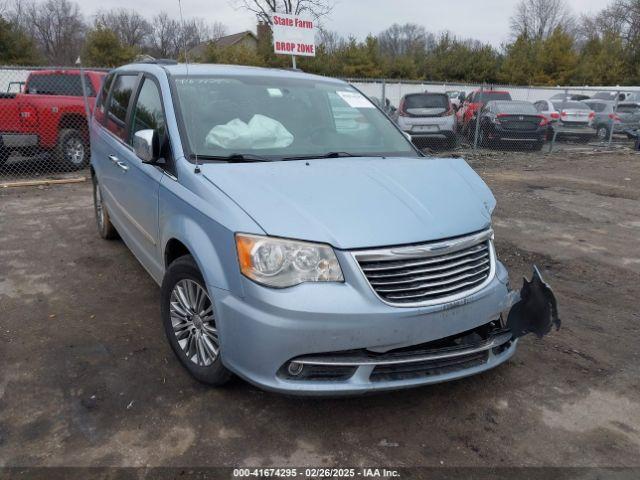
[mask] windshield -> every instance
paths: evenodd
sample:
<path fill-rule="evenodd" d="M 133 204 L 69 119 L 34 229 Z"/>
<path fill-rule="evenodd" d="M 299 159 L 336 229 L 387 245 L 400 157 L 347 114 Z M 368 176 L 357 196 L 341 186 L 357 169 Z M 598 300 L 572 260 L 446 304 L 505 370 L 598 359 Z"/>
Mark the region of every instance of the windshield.
<path fill-rule="evenodd" d="M 449 101 L 446 95 L 442 94 L 413 94 L 405 96 L 405 107 L 406 109 L 441 108 L 448 109 Z"/>
<path fill-rule="evenodd" d="M 234 155 L 266 157 L 275 160 L 288 157 L 318 157 L 337 152 L 342 155 L 367 156 L 419 156 L 416 151 L 402 133 L 364 96 L 346 84 L 295 78 L 244 76 L 231 77 L 211 76 L 175 76 L 174 80 L 179 108 L 190 152 L 202 156 L 224 157 Z"/>
<path fill-rule="evenodd" d="M 595 99 L 599 99 L 608 100 L 615 99 L 616 93 L 617 92 L 599 92 L 595 94 L 594 94 L 592 98 Z"/>
<path fill-rule="evenodd" d="M 557 105 L 557 108 L 563 110 L 590 110 L 590 107 L 586 104 L 582 102 L 564 102 Z"/>
<path fill-rule="evenodd" d="M 585 102 L 586 105 L 594 111 L 599 113 L 600 112 L 604 112 L 607 106 L 607 105 L 603 103 L 589 102 Z"/>
<path fill-rule="evenodd" d="M 64 74 L 42 74 L 32 75 L 28 80 L 27 88 L 29 94 L 53 95 L 68 96 L 83 96 L 81 79 L 79 74 Z M 93 97 L 95 94 L 91 82 L 85 73 L 85 83 L 87 90 L 87 95 Z"/>
<path fill-rule="evenodd" d="M 621 113 L 635 113 L 639 111 L 640 109 L 640 105 L 632 104 L 621 104 L 619 105 L 618 106 L 617 111 Z"/>
<path fill-rule="evenodd" d="M 529 103 L 511 102 L 496 102 L 494 105 L 495 110 L 500 113 L 515 114 L 538 114 L 537 110 L 534 105 Z"/>
<path fill-rule="evenodd" d="M 511 100 L 511 95 L 507 92 L 485 91 L 487 92 L 479 92 L 475 94 L 474 102 L 479 103 L 486 103 L 493 100 Z"/>

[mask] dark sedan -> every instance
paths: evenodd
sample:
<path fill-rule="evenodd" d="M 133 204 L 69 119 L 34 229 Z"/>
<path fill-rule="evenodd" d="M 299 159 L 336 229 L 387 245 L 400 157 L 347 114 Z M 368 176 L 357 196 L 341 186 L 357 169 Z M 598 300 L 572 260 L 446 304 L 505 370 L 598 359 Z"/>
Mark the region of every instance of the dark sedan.
<path fill-rule="evenodd" d="M 538 112 L 532 103 L 524 101 L 492 101 L 487 103 L 481 112 L 478 143 L 485 147 L 494 147 L 507 144 L 518 145 L 539 151 L 543 147 L 548 126 L 548 120 Z"/>

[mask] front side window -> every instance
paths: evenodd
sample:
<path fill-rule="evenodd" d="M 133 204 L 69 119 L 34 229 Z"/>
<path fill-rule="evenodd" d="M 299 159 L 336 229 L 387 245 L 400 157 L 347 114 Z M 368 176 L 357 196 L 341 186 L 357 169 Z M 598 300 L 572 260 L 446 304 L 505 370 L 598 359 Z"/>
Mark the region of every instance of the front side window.
<path fill-rule="evenodd" d="M 133 110 L 130 133 L 129 143 L 132 143 L 133 135 L 138 131 L 151 129 L 156 131 L 160 139 L 164 139 L 165 129 L 165 118 L 159 89 L 153 80 L 146 78 L 143 83 L 135 105 Z"/>
<path fill-rule="evenodd" d="M 239 154 L 265 157 L 275 160 L 291 157 L 317 157 L 335 153 L 358 156 L 418 156 L 417 152 L 403 135 L 371 101 L 348 85 L 329 81 L 290 78 L 246 76 L 227 77 L 198 75 L 189 77 L 177 76 L 173 78 L 181 120 L 190 152 L 201 156 L 222 157 Z"/>
<path fill-rule="evenodd" d="M 106 125 L 107 129 L 123 141 L 126 141 L 126 117 L 129 103 L 137 82 L 137 75 L 119 75 L 115 79 L 110 98 Z"/>

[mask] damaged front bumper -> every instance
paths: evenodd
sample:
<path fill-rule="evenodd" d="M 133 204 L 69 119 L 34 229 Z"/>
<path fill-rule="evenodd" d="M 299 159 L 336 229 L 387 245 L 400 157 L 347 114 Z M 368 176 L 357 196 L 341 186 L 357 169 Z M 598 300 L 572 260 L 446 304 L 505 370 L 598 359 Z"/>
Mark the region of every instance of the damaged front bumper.
<path fill-rule="evenodd" d="M 220 301 L 217 306 L 226 342 L 223 358 L 225 365 L 240 376 L 264 389 L 298 395 L 344 395 L 407 388 L 453 380 L 476 374 L 496 367 L 514 355 L 519 337 L 531 332 L 541 337 L 560 324 L 554 295 L 535 267 L 531 281 L 526 281 L 520 291 L 509 291 L 506 270 L 498 263 L 498 274 L 484 290 L 453 304 L 414 309 L 399 309 L 380 305 L 377 312 L 349 312 L 345 305 L 352 301 L 344 285 L 314 285 L 300 301 L 299 310 L 274 309 L 272 294 L 282 296 L 283 292 L 270 292 L 248 283 L 246 288 L 270 294 L 269 302 L 261 302 L 245 313 L 248 304 L 220 291 L 216 296 Z M 336 291 L 345 292 L 344 306 L 338 302 L 327 306 L 326 298 L 337 298 Z M 278 297 L 282 303 L 290 307 L 290 299 Z M 324 295 L 312 295 L 319 289 L 325 289 Z M 248 338 L 245 333 L 250 329 L 255 333 Z M 316 315 L 308 313 L 316 310 L 323 312 Z"/>

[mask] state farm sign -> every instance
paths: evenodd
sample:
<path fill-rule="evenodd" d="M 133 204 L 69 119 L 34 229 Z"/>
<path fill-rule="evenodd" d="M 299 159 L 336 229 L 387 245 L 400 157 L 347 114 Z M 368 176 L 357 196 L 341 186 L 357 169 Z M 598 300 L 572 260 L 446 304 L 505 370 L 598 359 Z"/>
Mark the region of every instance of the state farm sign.
<path fill-rule="evenodd" d="M 280 54 L 306 56 L 315 56 L 315 41 L 316 27 L 314 21 L 297 16 L 285 14 L 274 14 L 272 17 L 272 27 L 275 53 Z"/>

